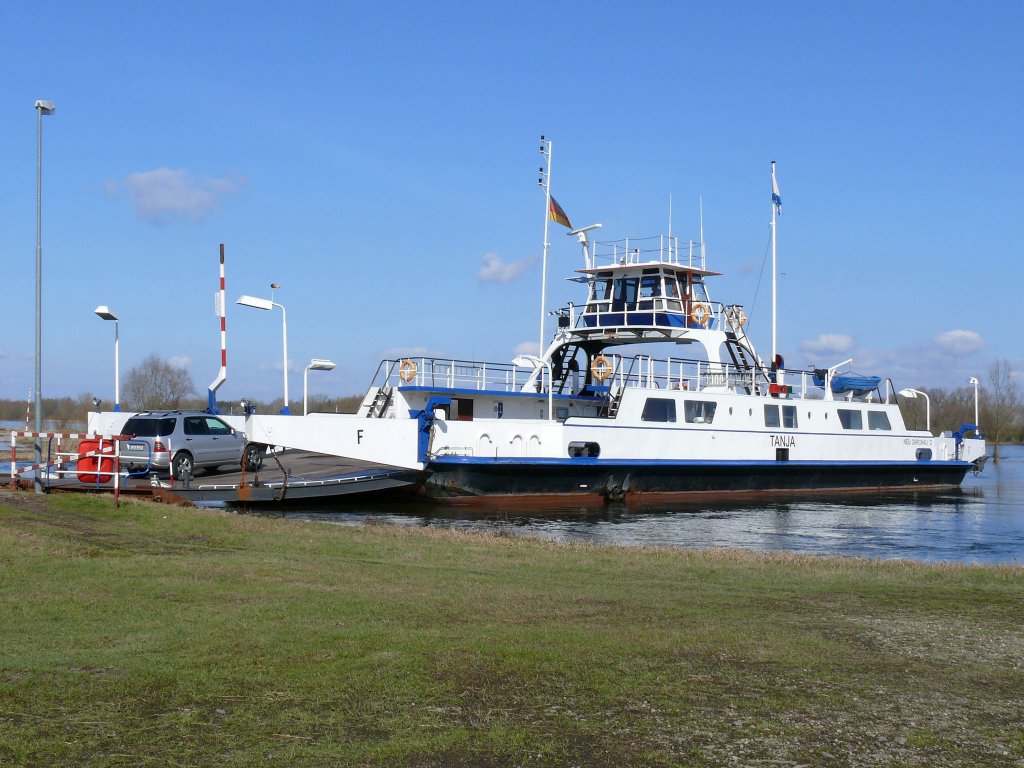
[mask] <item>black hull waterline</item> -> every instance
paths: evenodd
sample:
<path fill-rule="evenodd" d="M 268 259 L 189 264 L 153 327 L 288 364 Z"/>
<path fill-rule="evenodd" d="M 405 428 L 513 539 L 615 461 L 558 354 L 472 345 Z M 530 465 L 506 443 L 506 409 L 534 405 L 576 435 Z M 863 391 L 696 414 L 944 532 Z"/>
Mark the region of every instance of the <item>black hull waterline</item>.
<path fill-rule="evenodd" d="M 616 464 L 576 464 L 477 462 L 433 462 L 429 467 L 424 489 L 427 496 L 440 500 L 471 497 L 506 496 L 574 496 L 595 495 L 614 500 L 636 495 L 656 497 L 687 494 L 782 493 L 826 491 L 875 491 L 889 489 L 933 489 L 959 486 L 972 465 L 966 462 L 905 464 L 879 463 L 834 463 L 792 462 L 760 463 Z"/>

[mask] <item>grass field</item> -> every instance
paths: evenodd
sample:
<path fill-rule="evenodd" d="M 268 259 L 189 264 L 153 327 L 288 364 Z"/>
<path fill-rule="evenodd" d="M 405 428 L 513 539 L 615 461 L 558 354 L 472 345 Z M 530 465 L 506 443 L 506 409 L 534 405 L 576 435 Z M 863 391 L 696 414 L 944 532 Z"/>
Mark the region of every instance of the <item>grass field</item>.
<path fill-rule="evenodd" d="M 1024 766 L 1024 568 L 933 565 L 711 551 L 613 549 L 385 526 L 346 527 L 141 504 L 114 505 L 109 499 L 0 493 L 0 765 L 77 766 L 529 766 L 787 765 Z"/>

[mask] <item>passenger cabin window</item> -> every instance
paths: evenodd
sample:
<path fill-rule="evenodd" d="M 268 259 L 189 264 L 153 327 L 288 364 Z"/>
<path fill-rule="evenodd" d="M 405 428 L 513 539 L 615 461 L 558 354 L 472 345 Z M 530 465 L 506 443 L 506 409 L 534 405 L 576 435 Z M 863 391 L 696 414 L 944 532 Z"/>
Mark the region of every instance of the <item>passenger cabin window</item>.
<path fill-rule="evenodd" d="M 676 413 L 675 402 L 673 399 L 661 398 L 648 398 L 645 403 L 642 415 L 642 421 L 659 422 L 676 422 Z"/>
<path fill-rule="evenodd" d="M 869 430 L 891 430 L 891 426 L 887 414 L 883 411 L 868 411 L 868 426 Z"/>
<path fill-rule="evenodd" d="M 782 406 L 780 421 L 780 411 L 778 405 L 764 405 L 765 426 L 769 428 L 780 428 L 795 429 L 798 425 L 796 406 Z"/>
<path fill-rule="evenodd" d="M 838 415 L 841 425 L 845 429 L 863 429 L 862 414 L 860 410 L 848 409 L 838 409 Z"/>
<path fill-rule="evenodd" d="M 796 406 L 782 406 L 782 419 L 784 428 L 796 429 L 798 425 L 797 416 L 797 410 Z"/>
<path fill-rule="evenodd" d="M 712 401 L 693 401 L 687 400 L 684 405 L 684 418 L 687 423 L 710 424 L 713 422 L 715 412 L 717 404 Z"/>

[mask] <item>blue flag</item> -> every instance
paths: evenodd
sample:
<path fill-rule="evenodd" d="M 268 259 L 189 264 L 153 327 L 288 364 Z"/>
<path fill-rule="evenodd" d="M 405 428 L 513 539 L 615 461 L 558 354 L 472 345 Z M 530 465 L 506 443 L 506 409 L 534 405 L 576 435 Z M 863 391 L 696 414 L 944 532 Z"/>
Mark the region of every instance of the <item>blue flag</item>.
<path fill-rule="evenodd" d="M 782 215 L 782 208 L 781 197 L 774 171 L 774 165 L 773 163 L 772 188 L 772 201 L 778 215 Z"/>

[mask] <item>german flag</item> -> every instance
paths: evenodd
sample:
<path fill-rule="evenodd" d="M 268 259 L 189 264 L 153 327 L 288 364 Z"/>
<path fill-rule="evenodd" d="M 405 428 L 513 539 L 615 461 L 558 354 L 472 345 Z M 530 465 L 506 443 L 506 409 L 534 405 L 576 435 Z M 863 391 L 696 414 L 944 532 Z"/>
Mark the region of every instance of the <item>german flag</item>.
<path fill-rule="evenodd" d="M 551 220 L 564 226 L 571 230 L 572 227 L 568 218 L 564 211 L 552 195 L 550 198 L 549 215 Z"/>

